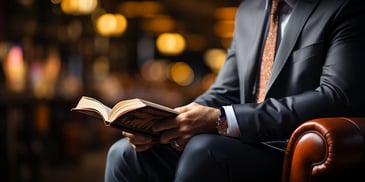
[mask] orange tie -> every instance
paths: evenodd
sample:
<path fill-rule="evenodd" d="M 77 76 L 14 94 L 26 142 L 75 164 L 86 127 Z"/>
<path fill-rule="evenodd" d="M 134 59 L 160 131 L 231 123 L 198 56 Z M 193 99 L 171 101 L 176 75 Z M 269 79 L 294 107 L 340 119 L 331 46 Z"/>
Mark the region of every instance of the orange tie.
<path fill-rule="evenodd" d="M 263 101 L 265 97 L 269 79 L 271 74 L 273 64 L 275 55 L 276 45 L 277 35 L 278 23 L 277 12 L 280 0 L 272 0 L 272 3 L 270 17 L 269 31 L 267 35 L 266 40 L 264 47 L 261 63 L 260 74 L 257 96 L 257 103 L 259 103 Z"/>

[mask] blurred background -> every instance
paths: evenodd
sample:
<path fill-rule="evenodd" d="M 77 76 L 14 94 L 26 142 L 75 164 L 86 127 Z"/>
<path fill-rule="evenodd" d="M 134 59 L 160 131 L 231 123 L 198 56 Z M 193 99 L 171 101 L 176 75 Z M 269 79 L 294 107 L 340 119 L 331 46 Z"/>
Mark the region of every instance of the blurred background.
<path fill-rule="evenodd" d="M 0 153 L 0 181 L 71 181 L 103 181 L 105 158 L 109 146 L 122 136 L 119 131 L 104 126 L 102 122 L 83 117 L 70 112 L 82 95 L 94 97 L 110 106 L 114 105 L 118 100 L 138 97 L 157 102 L 166 106 L 175 107 L 191 102 L 194 98 L 206 90 L 213 81 L 224 60 L 233 35 L 234 18 L 239 0 L 157 0 L 151 1 L 133 0 L 0 0 Z"/>

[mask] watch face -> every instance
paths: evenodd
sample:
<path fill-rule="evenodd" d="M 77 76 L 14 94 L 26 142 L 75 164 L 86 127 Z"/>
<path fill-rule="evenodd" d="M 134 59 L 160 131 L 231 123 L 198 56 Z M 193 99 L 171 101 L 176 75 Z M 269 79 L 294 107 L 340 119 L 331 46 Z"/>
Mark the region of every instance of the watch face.
<path fill-rule="evenodd" d="M 227 135 L 227 131 L 228 125 L 227 121 L 225 117 L 219 117 L 217 123 L 217 129 L 219 134 L 222 135 L 226 136 Z"/>

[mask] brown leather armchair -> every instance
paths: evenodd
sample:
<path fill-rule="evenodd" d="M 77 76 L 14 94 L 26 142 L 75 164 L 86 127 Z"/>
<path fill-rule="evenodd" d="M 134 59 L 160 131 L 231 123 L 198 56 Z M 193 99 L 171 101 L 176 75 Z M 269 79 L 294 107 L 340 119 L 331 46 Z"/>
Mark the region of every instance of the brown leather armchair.
<path fill-rule="evenodd" d="M 365 117 L 334 117 L 332 118 L 320 118 L 308 121 L 299 126 L 293 133 L 286 148 L 282 176 L 282 182 L 334 181 L 365 181 Z"/>

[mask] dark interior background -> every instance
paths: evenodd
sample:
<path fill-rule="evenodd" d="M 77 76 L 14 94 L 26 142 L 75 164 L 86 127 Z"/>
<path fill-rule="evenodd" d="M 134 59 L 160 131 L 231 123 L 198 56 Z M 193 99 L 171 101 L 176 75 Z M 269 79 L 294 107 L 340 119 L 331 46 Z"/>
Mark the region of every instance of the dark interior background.
<path fill-rule="evenodd" d="M 178 33 L 187 38 L 187 48 L 179 55 L 164 55 L 157 50 L 153 43 L 161 32 L 145 28 L 145 22 L 152 18 L 146 14 L 133 17 L 127 15 L 128 27 L 122 35 L 110 37 L 103 37 L 97 33 L 92 20 L 97 13 L 84 15 L 66 14 L 60 8 L 60 0 L 0 0 L 0 149 L 0 181 L 53 181 L 103 181 L 105 158 L 109 146 L 121 136 L 119 131 L 104 127 L 102 123 L 70 112 L 82 95 L 94 96 L 110 106 L 122 99 L 140 97 L 172 107 L 188 103 L 205 90 L 214 79 L 215 72 L 203 62 L 206 51 L 213 48 L 224 50 L 228 48 L 232 37 L 217 34 L 217 23 L 223 20 L 216 16 L 218 8 L 233 8 L 240 4 L 240 0 L 163 0 L 147 1 L 157 3 L 159 8 L 155 15 L 170 17 L 175 25 L 167 31 Z M 143 76 L 145 63 L 150 60 L 162 60 L 169 63 L 184 62 L 190 65 L 194 73 L 194 81 L 188 85 L 179 85 L 168 80 L 146 80 Z M 22 56 L 26 67 L 23 88 L 19 91 L 10 90 L 6 68 L 8 52 L 12 46 L 19 46 L 23 52 Z M 128 9 L 123 9 L 123 3 L 134 1 L 110 0 L 99 0 L 98 9 L 106 12 L 125 14 Z M 58 60 L 59 68 L 56 77 L 52 72 L 39 77 L 39 65 L 45 65 L 52 58 Z M 101 59 L 109 60 L 109 70 L 108 75 L 95 74 L 95 70 L 102 69 L 94 64 Z"/>

